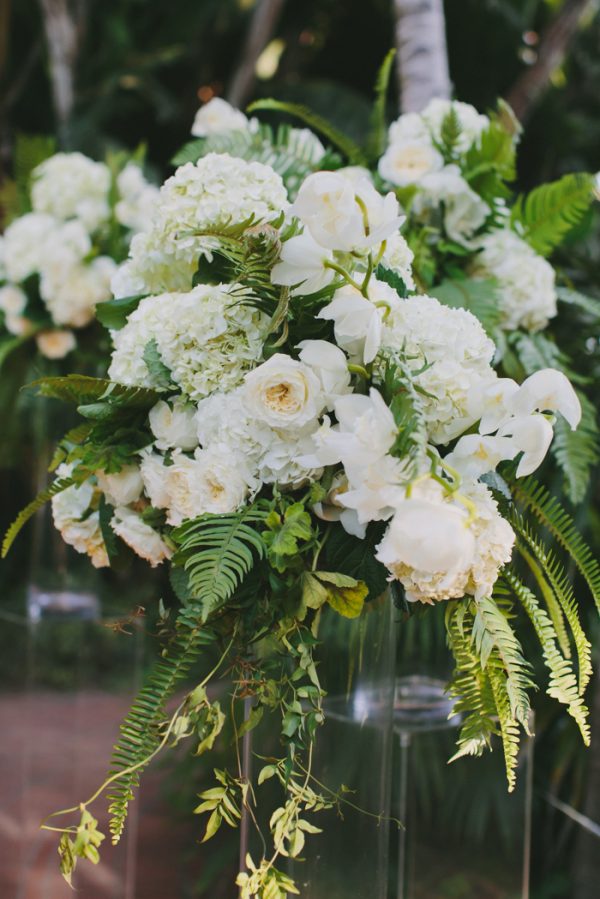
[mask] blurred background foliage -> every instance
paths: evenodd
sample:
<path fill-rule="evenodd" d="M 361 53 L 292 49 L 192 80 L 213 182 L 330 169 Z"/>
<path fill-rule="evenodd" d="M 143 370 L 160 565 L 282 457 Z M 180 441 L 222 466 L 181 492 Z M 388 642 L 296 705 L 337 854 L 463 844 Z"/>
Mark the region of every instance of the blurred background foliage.
<path fill-rule="evenodd" d="M 263 46 L 245 81 L 241 70 L 256 9 L 255 0 L 36 0 L 0 0 L 0 180 L 11 175 L 15 141 L 18 134 L 56 134 L 61 146 L 101 158 L 107 150 L 147 145 L 147 160 L 157 180 L 169 174 L 172 155 L 187 139 L 197 106 L 217 95 L 249 102 L 265 95 L 306 103 L 358 138 L 366 131 L 373 81 L 378 66 L 394 40 L 394 2 L 385 0 L 268 0 L 272 16 L 262 36 Z M 548 77 L 542 78 L 536 102 L 526 111 L 519 161 L 519 188 L 524 189 L 572 170 L 600 170 L 600 17 L 597 0 L 444 0 L 450 69 L 456 97 L 486 110 L 499 96 L 514 97 L 521 80 L 537 68 L 546 30 L 577 13 L 577 25 Z M 598 895 L 600 843 L 546 801 L 548 792 L 600 822 L 600 749 L 585 754 L 570 723 L 552 715 L 541 696 L 538 702 L 533 896 L 537 899 L 592 899 Z M 485 763 L 472 762 L 450 770 L 454 779 L 444 785 L 448 801 L 445 827 L 472 841 L 489 817 L 500 836 L 510 831 L 510 814 Z M 579 290 L 600 297 L 600 217 L 597 208 L 556 261 Z M 440 613 L 416 618 L 401 633 L 400 654 L 407 668 L 445 673 L 446 658 Z M 25 446 L 22 461 L 0 471 L 0 524 L 4 528 L 31 494 L 32 486 L 23 472 L 31 468 L 30 448 Z M 560 319 L 562 341 L 579 347 L 585 334 L 586 357 L 578 361 L 595 384 L 600 377 L 599 336 L 584 317 L 570 313 Z M 57 98 L 56 59 L 51 53 L 52 17 L 67 14 L 66 70 L 73 86 L 72 99 Z M 26 546 L 22 546 L 2 568 L 0 579 L 10 586 L 4 610 L 17 611 L 26 575 Z M 577 511 L 578 523 L 599 550 L 600 528 L 595 489 Z M 71 662 L 76 638 L 68 632 L 52 657 L 53 683 L 59 686 Z M 600 690 L 597 686 L 592 701 L 596 746 L 600 745 Z M 99 676 L 104 647 L 100 640 L 88 667 L 92 677 Z M 398 114 L 398 90 L 393 88 L 389 100 L 390 119 Z M 11 664 L 4 664 L 1 675 L 12 688 Z M 479 802 L 461 803 L 460 796 L 470 792 Z M 108 586 L 122 594 L 123 580 Z M 189 761 L 177 775 L 188 774 Z"/>

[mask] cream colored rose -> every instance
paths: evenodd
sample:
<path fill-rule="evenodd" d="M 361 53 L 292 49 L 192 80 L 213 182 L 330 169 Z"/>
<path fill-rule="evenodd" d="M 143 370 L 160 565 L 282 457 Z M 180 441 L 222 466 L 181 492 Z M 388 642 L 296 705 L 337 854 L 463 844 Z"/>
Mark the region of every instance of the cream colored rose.
<path fill-rule="evenodd" d="M 393 184 L 401 186 L 417 183 L 426 175 L 440 170 L 443 166 L 443 158 L 428 140 L 412 140 L 390 145 L 380 160 L 379 165 L 379 174 L 386 180 Z"/>
<path fill-rule="evenodd" d="M 309 366 L 283 354 L 276 354 L 263 364 L 246 375 L 243 391 L 246 402 L 251 412 L 260 420 L 274 428 L 299 428 L 316 419 L 323 410 L 325 404 L 320 382 Z"/>
<path fill-rule="evenodd" d="M 72 331 L 68 330 L 47 330 L 36 335 L 36 341 L 38 349 L 42 355 L 49 359 L 62 359 L 76 347 L 76 340 Z"/>
<path fill-rule="evenodd" d="M 172 404 L 160 400 L 149 412 L 149 421 L 151 430 L 156 439 L 155 444 L 159 449 L 164 450 L 171 448 L 177 448 L 188 451 L 194 449 L 198 445 L 198 441 L 195 417 L 197 408 L 177 398 Z"/>
<path fill-rule="evenodd" d="M 120 472 L 108 474 L 101 472 L 97 473 L 98 484 L 110 504 L 116 506 L 124 506 L 136 501 L 140 496 L 144 486 L 139 466 L 134 465 L 123 466 Z"/>
<path fill-rule="evenodd" d="M 168 506 L 167 519 L 169 524 L 176 525 L 187 519 L 191 519 L 206 513 L 225 514 L 233 512 L 244 503 L 250 493 L 249 478 L 243 456 L 219 445 L 216 445 L 206 450 L 198 450 L 194 459 L 174 453 L 174 464 L 164 468 L 166 479 L 165 487 L 168 494 Z"/>
<path fill-rule="evenodd" d="M 151 567 L 155 567 L 171 557 L 172 551 L 162 539 L 159 533 L 145 523 L 137 513 L 125 507 L 116 508 L 110 523 L 113 530 L 136 554 L 150 563 Z"/>

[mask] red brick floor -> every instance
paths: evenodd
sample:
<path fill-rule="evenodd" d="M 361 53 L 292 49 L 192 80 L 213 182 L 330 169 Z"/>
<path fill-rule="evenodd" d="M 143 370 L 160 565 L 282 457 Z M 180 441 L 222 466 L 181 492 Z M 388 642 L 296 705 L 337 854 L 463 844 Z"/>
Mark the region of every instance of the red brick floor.
<path fill-rule="evenodd" d="M 120 720 L 128 707 L 129 697 L 86 691 L 73 694 L 34 691 L 0 696 L 0 899 L 66 899 L 73 894 L 58 872 L 57 835 L 39 830 L 41 819 L 49 813 L 87 798 L 103 780 Z M 81 861 L 74 883 L 79 899 L 178 899 L 183 894 L 173 876 L 180 866 L 172 862 L 180 854 L 183 835 L 160 793 L 160 770 L 151 770 L 146 774 L 140 797 L 133 805 L 127 835 L 117 848 L 103 843 L 102 861 L 98 867 Z M 101 800 L 96 806 L 101 828 L 104 823 Z"/>

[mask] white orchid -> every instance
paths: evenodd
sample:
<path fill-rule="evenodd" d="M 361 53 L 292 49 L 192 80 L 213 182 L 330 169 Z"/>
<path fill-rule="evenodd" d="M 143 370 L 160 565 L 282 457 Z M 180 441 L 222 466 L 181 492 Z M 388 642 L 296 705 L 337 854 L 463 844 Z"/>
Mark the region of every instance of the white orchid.
<path fill-rule="evenodd" d="M 301 234 L 291 238 L 283 243 L 279 262 L 273 268 L 271 274 L 271 280 L 273 284 L 288 286 L 292 288 L 291 295 L 307 295 L 316 292 L 330 284 L 335 274 L 332 268 L 328 268 L 326 263 L 333 260 L 333 252 L 325 248 L 315 241 L 310 232 L 306 230 Z"/>
<path fill-rule="evenodd" d="M 366 298 L 357 290 L 348 284 L 336 291 L 331 302 L 320 311 L 317 317 L 334 322 L 334 333 L 337 344 L 348 353 L 353 360 L 363 363 L 371 363 L 380 349 L 382 336 L 382 322 L 380 312 L 371 300 Z"/>
<path fill-rule="evenodd" d="M 517 453 L 522 452 L 523 454 L 517 468 L 516 476 L 521 477 L 531 474 L 540 466 L 546 455 L 553 438 L 553 428 L 547 418 L 540 414 L 517 415 L 502 426 L 498 432 L 499 438 L 510 437 Z"/>
<path fill-rule="evenodd" d="M 444 463 L 457 471 L 465 478 L 476 479 L 482 475 L 495 470 L 497 466 L 501 461 L 513 459 L 519 451 L 512 440 L 505 436 L 487 436 L 475 434 L 462 436 L 458 441 L 453 451 L 444 458 Z"/>
<path fill-rule="evenodd" d="M 515 415 L 527 415 L 534 411 L 543 412 L 559 412 L 566 420 L 572 429 L 576 429 L 581 419 L 582 410 L 580 401 L 568 378 L 561 372 L 555 369 L 548 368 L 536 372 L 527 378 L 516 392 L 510 397 L 509 408 Z"/>

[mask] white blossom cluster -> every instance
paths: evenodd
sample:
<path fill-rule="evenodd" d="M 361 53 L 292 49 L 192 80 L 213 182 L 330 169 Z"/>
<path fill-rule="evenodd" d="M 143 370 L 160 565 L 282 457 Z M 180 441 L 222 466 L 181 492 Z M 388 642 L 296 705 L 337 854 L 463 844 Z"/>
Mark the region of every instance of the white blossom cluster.
<path fill-rule="evenodd" d="M 153 229 L 149 232 L 158 256 L 141 256 L 139 241 L 131 246 L 131 261 L 147 288 L 152 284 L 158 292 L 142 300 L 121 330 L 115 332 L 110 377 L 119 383 L 165 391 L 148 415 L 149 443 L 125 469 L 113 475 L 100 472 L 87 491 L 102 491 L 114 510 L 112 530 L 154 566 L 170 556 L 169 529 L 205 513 L 226 514 L 239 510 L 265 490 L 293 491 L 322 480 L 324 498 L 313 504 L 313 513 L 362 538 L 370 522 L 385 522 L 385 532 L 375 554 L 412 600 L 431 602 L 470 594 L 478 598 L 489 595 L 501 567 L 510 557 L 515 536 L 482 478 L 504 461 L 518 460 L 517 477 L 534 471 L 543 460 L 553 436 L 553 414 L 560 413 L 576 428 L 582 410 L 566 376 L 551 369 L 535 373 L 522 384 L 497 376 L 491 364 L 496 349 L 476 318 L 467 310 L 448 308 L 430 296 L 403 296 L 394 286 L 398 277 L 411 289 L 410 254 L 399 231 L 403 221 L 395 194 L 382 195 L 361 170 L 315 173 L 307 177 L 289 209 L 279 178 L 269 168 L 214 154 L 179 170 L 163 187 Z M 264 352 L 271 319 L 251 305 L 237 301 L 241 284 L 191 285 L 198 254 L 211 252 L 197 231 L 251 218 L 281 223 L 281 252 L 271 271 L 271 281 L 288 298 L 311 310 L 326 339 L 300 336 Z M 398 427 L 386 379 L 388 367 L 401 362 L 418 400 L 422 438 L 414 459 L 397 454 Z M 59 504 L 54 516 L 68 543 L 96 553 L 94 519 L 81 513 L 74 497 Z M 162 513 L 165 525 L 149 526 L 145 510 Z M 428 125 L 435 133 L 444 112 L 435 106 Z M 474 140 L 482 123 L 463 113 Z"/>
<path fill-rule="evenodd" d="M 0 280 L 5 282 L 0 289 L 0 310 L 4 315 L 4 326 L 9 333 L 17 337 L 26 337 L 35 332 L 39 352 L 50 358 L 62 358 L 77 345 L 72 329 L 85 327 L 93 318 L 96 305 L 111 298 L 110 284 L 118 266 L 111 256 L 99 252 L 105 232 L 111 226 L 111 172 L 106 164 L 94 161 L 79 153 L 58 153 L 41 163 L 32 173 L 31 194 L 32 211 L 14 220 L 0 239 Z M 114 211 L 115 220 L 126 229 L 141 230 L 150 220 L 158 189 L 146 182 L 140 167 L 129 162 L 117 177 L 117 202 Z M 32 308 L 38 296 L 54 328 L 40 327 L 38 313 Z M 35 289 L 24 284 L 34 275 L 40 280 Z"/>

